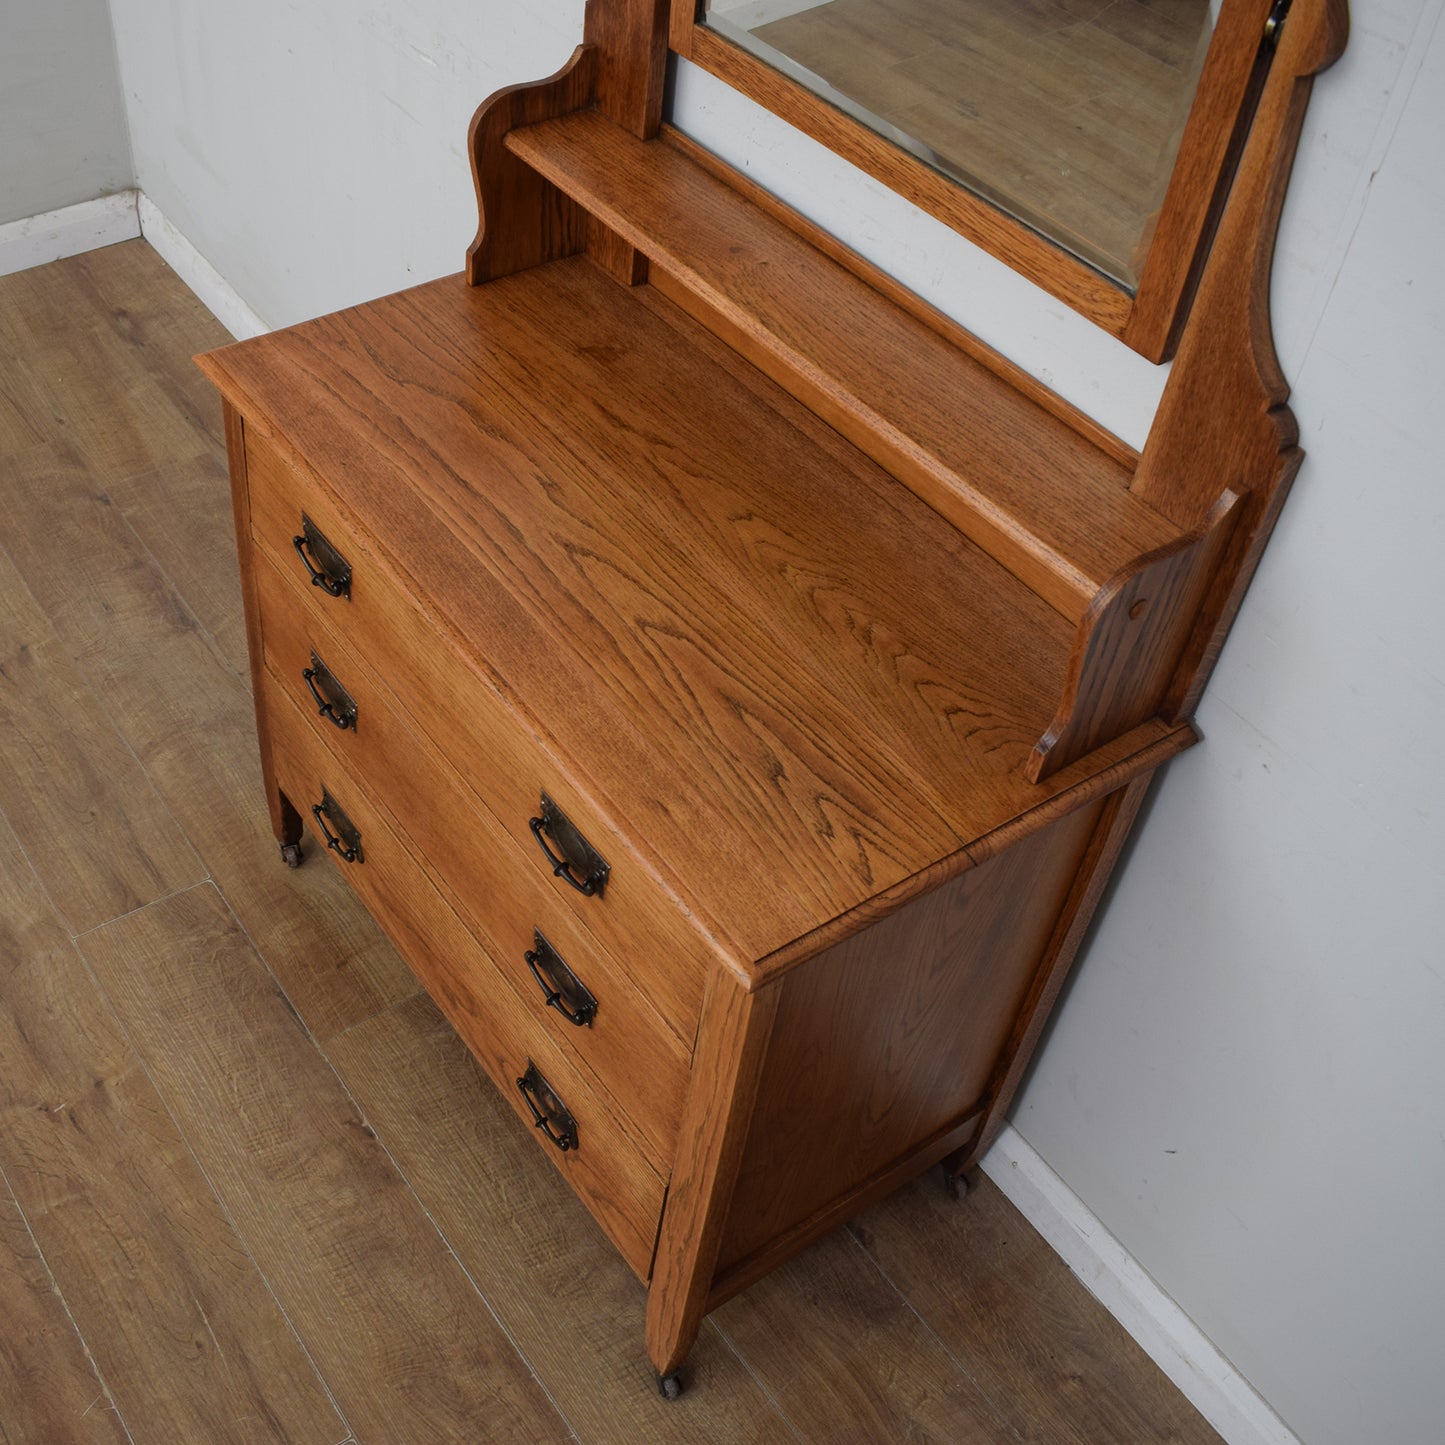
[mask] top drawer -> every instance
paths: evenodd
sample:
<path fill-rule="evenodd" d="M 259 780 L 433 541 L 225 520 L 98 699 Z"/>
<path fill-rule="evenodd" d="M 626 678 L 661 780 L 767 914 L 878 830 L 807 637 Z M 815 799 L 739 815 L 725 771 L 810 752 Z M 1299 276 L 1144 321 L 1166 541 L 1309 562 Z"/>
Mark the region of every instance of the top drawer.
<path fill-rule="evenodd" d="M 627 838 L 562 770 L 536 729 L 508 706 L 467 650 L 426 607 L 424 585 L 426 558 L 423 541 L 404 537 L 386 539 L 396 567 L 383 557 L 361 525 L 349 517 L 327 492 L 285 462 L 267 440 L 249 427 L 245 434 L 247 483 L 252 531 L 258 543 L 282 571 L 300 583 L 305 602 L 385 679 L 414 724 L 427 734 L 521 848 L 525 849 L 578 920 L 619 956 L 635 956 L 639 945 L 650 942 L 666 963 L 646 982 L 658 1009 L 687 1041 L 695 1034 L 705 977 L 712 955 L 706 939 L 691 924 L 683 906 L 638 859 Z M 611 867 L 604 887 L 589 897 L 555 874 L 533 831 L 545 792 Z M 298 548 L 294 540 L 303 535 L 303 514 L 323 540 Z M 350 568 L 344 586 L 331 583 L 343 560 Z M 308 569 L 322 574 L 319 585 L 306 586 Z M 417 539 L 424 533 L 425 517 L 418 517 Z"/>

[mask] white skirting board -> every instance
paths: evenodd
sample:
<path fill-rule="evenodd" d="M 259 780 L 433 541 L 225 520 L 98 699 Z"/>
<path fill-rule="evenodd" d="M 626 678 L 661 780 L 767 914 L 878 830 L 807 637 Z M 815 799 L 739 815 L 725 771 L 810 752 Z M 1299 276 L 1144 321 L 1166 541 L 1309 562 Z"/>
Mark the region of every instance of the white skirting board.
<path fill-rule="evenodd" d="M 238 340 L 263 334 L 270 329 L 226 280 L 143 193 L 139 194 L 138 210 L 141 233 L 195 295 Z"/>
<path fill-rule="evenodd" d="M 137 206 L 139 193 L 131 189 L 0 225 L 0 277 L 140 236 L 141 232 Z"/>
<path fill-rule="evenodd" d="M 1006 1126 L 981 1163 L 984 1171 L 1078 1277 L 1230 1445 L 1301 1445 L 1299 1440 L 1222 1355 L 1011 1125 Z M 0 275 L 142 235 L 237 339 L 261 334 L 269 329 L 238 293 L 144 194 L 132 191 L 0 227 Z"/>
<path fill-rule="evenodd" d="M 1298 1438 L 1239 1373 L 1010 1124 L 1002 1131 L 981 1162 L 982 1170 L 1229 1445 L 1302 1445 Z"/>

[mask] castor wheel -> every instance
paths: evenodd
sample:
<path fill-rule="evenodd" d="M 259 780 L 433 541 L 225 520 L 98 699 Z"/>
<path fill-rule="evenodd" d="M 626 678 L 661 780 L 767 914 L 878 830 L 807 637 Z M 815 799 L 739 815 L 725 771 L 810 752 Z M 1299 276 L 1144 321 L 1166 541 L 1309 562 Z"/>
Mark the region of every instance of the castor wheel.
<path fill-rule="evenodd" d="M 280 854 L 283 861 L 289 868 L 298 868 L 304 860 L 300 843 L 281 843 L 280 848 Z"/>
<path fill-rule="evenodd" d="M 964 1174 L 955 1174 L 945 1171 L 944 1180 L 946 1190 L 950 1198 L 956 1202 L 960 1202 L 965 1199 L 969 1191 L 969 1184 L 967 1178 Z"/>
<path fill-rule="evenodd" d="M 662 1397 L 670 1401 L 676 1401 L 683 1392 L 683 1382 L 680 1372 L 675 1372 L 658 1376 L 658 1389 Z"/>

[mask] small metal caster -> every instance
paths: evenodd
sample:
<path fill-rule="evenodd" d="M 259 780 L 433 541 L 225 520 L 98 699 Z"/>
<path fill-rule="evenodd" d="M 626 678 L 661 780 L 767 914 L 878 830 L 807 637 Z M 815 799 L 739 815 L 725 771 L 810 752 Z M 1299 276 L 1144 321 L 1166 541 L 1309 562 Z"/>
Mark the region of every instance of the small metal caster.
<path fill-rule="evenodd" d="M 957 1203 L 965 1199 L 969 1191 L 969 1182 L 964 1174 L 955 1174 L 945 1171 L 944 1176 L 945 1188 L 950 1198 Z"/>
<path fill-rule="evenodd" d="M 683 1381 L 679 1372 L 675 1371 L 666 1375 L 658 1375 L 658 1388 L 661 1396 L 670 1401 L 678 1400 L 683 1392 Z"/>
<path fill-rule="evenodd" d="M 290 868 L 294 869 L 300 867 L 303 860 L 303 853 L 299 843 L 281 843 L 280 848 L 280 855 L 284 863 Z"/>

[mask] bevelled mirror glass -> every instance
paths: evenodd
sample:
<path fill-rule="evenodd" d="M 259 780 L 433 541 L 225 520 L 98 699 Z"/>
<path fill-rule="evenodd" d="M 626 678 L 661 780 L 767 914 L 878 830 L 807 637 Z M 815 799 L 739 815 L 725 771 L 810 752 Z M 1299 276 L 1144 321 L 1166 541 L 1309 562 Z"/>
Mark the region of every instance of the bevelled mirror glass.
<path fill-rule="evenodd" d="M 669 47 L 931 214 L 1151 360 L 1166 360 L 1178 342 L 1234 164 L 1288 12 L 1290 0 L 670 0 Z"/>
<path fill-rule="evenodd" d="M 1050 0 L 706 0 L 702 23 L 1130 290 L 1135 289 L 1171 175 L 1212 33 L 1216 0 Z"/>

